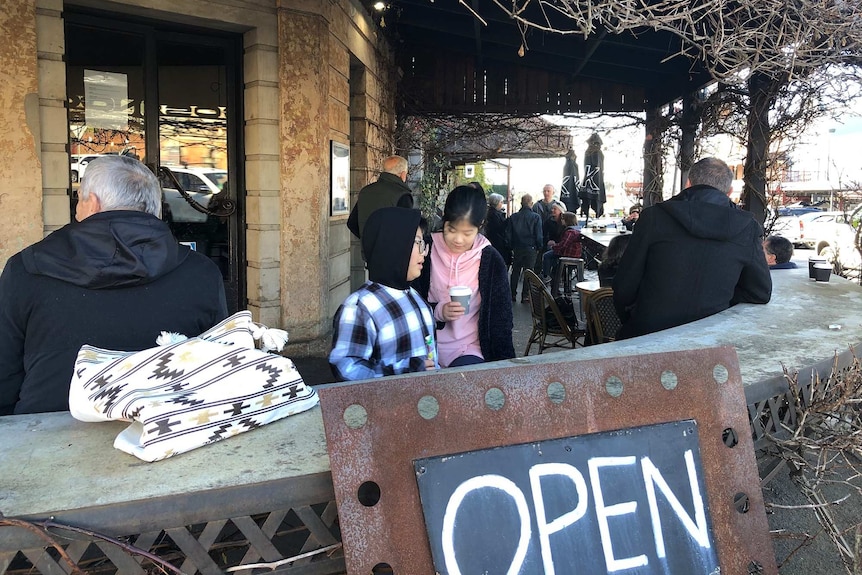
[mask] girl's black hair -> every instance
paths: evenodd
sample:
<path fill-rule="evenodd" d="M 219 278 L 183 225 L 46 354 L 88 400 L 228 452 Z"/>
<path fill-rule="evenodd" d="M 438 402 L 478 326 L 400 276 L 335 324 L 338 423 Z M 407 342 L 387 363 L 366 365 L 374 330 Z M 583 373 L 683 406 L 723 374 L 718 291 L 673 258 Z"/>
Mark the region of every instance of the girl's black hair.
<path fill-rule="evenodd" d="M 445 204 L 443 216 L 442 218 L 443 222 L 456 222 L 465 218 L 472 225 L 479 228 L 483 225 L 487 212 L 487 201 L 484 192 L 480 189 L 468 185 L 455 187 L 448 195 Z"/>
<path fill-rule="evenodd" d="M 610 242 L 602 258 L 602 264 L 606 267 L 618 264 L 631 238 L 631 233 L 614 237 Z"/>

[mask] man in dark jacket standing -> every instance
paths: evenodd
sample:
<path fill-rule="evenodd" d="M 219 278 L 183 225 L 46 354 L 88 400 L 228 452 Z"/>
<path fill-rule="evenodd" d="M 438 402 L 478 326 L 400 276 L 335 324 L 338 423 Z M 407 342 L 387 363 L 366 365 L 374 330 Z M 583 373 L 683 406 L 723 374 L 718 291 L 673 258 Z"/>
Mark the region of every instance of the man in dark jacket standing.
<path fill-rule="evenodd" d="M 739 302 L 766 304 L 770 299 L 772 283 L 761 245 L 762 229 L 749 212 L 738 210 L 728 197 L 732 186 L 732 172 L 724 162 L 714 158 L 706 158 L 694 164 L 689 173 L 688 187 L 670 200 L 643 210 L 621 261 L 613 283 L 615 307 L 623 323 L 618 338 L 639 336 L 690 322 L 722 311 Z"/>
<path fill-rule="evenodd" d="M 506 213 L 502 206 L 503 195 L 493 193 L 488 196 L 488 210 L 486 220 L 484 233 L 495 249 L 499 252 L 507 266 L 510 266 L 512 262 L 512 251 L 508 243 L 506 236 L 507 220 Z"/>
<path fill-rule="evenodd" d="M 356 238 L 361 238 L 362 231 L 369 216 L 376 210 L 383 207 L 400 207 L 413 208 L 413 200 L 411 190 L 406 184 L 408 163 L 405 158 L 398 156 L 390 156 L 384 160 L 383 171 L 377 181 L 362 188 L 359 193 L 357 201 L 350 214 L 347 223 L 347 227 Z"/>
<path fill-rule="evenodd" d="M 9 259 L 0 279 L 0 415 L 67 410 L 70 382 L 77 353 L 83 344 L 115 350 L 134 351 L 154 347 L 161 330 L 193 337 L 200 334 L 228 316 L 221 272 L 211 260 L 179 244 L 160 217 L 163 193 L 155 176 L 140 162 L 129 157 L 107 155 L 90 162 L 81 184 L 76 212 L 77 223 L 69 224 Z"/>
<path fill-rule="evenodd" d="M 513 251 L 513 260 L 510 279 L 510 285 L 512 301 L 516 301 L 516 294 L 518 285 L 523 269 L 532 269 L 537 258 L 537 254 L 541 252 L 543 239 L 542 232 L 542 217 L 531 209 L 533 205 L 532 198 L 528 193 L 521 197 L 521 209 L 509 218 L 506 232 L 508 241 Z M 528 301 L 528 295 L 526 277 L 523 281 L 521 303 Z"/>

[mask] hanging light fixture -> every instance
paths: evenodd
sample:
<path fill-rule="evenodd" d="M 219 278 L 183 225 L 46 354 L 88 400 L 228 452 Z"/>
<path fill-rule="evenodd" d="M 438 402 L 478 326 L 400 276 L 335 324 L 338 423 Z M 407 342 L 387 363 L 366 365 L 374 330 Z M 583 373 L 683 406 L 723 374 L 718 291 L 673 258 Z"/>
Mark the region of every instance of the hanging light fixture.
<path fill-rule="evenodd" d="M 373 8 L 377 11 L 380 12 L 384 11 L 387 7 L 386 3 L 382 1 L 378 1 L 373 4 Z"/>

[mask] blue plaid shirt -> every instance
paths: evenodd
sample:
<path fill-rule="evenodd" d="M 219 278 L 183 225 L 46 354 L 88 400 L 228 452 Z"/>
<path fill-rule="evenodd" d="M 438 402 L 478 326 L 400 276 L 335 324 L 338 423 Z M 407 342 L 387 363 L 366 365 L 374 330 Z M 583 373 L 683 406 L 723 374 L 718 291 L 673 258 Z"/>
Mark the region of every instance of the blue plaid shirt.
<path fill-rule="evenodd" d="M 348 297 L 335 313 L 332 349 L 329 358 L 334 374 L 342 380 L 357 380 L 425 370 L 425 359 L 431 357 L 438 368 L 434 338 L 434 321 L 431 308 L 414 289 L 400 290 L 369 281 Z M 426 345 L 426 336 L 431 336 L 431 356 Z"/>

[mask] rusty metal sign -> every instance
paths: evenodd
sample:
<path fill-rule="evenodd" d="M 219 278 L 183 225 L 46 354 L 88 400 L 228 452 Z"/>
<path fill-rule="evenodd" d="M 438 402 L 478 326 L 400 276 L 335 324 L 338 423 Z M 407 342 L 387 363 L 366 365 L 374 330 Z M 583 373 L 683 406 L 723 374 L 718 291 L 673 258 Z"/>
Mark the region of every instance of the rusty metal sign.
<path fill-rule="evenodd" d="M 696 423 L 702 474 L 711 526 L 710 539 L 718 556 L 721 574 L 777 573 L 758 476 L 736 352 L 732 347 L 718 348 L 593 360 L 535 364 L 520 360 L 494 363 L 492 367 L 442 371 L 410 377 L 385 378 L 360 384 L 339 384 L 318 387 L 319 391 L 348 573 L 366 575 L 387 566 L 397 575 L 435 574 L 449 571 L 434 564 L 417 481 L 416 461 L 447 455 L 467 454 L 482 450 L 690 420 Z M 528 488 L 523 500 L 531 499 Z"/>

